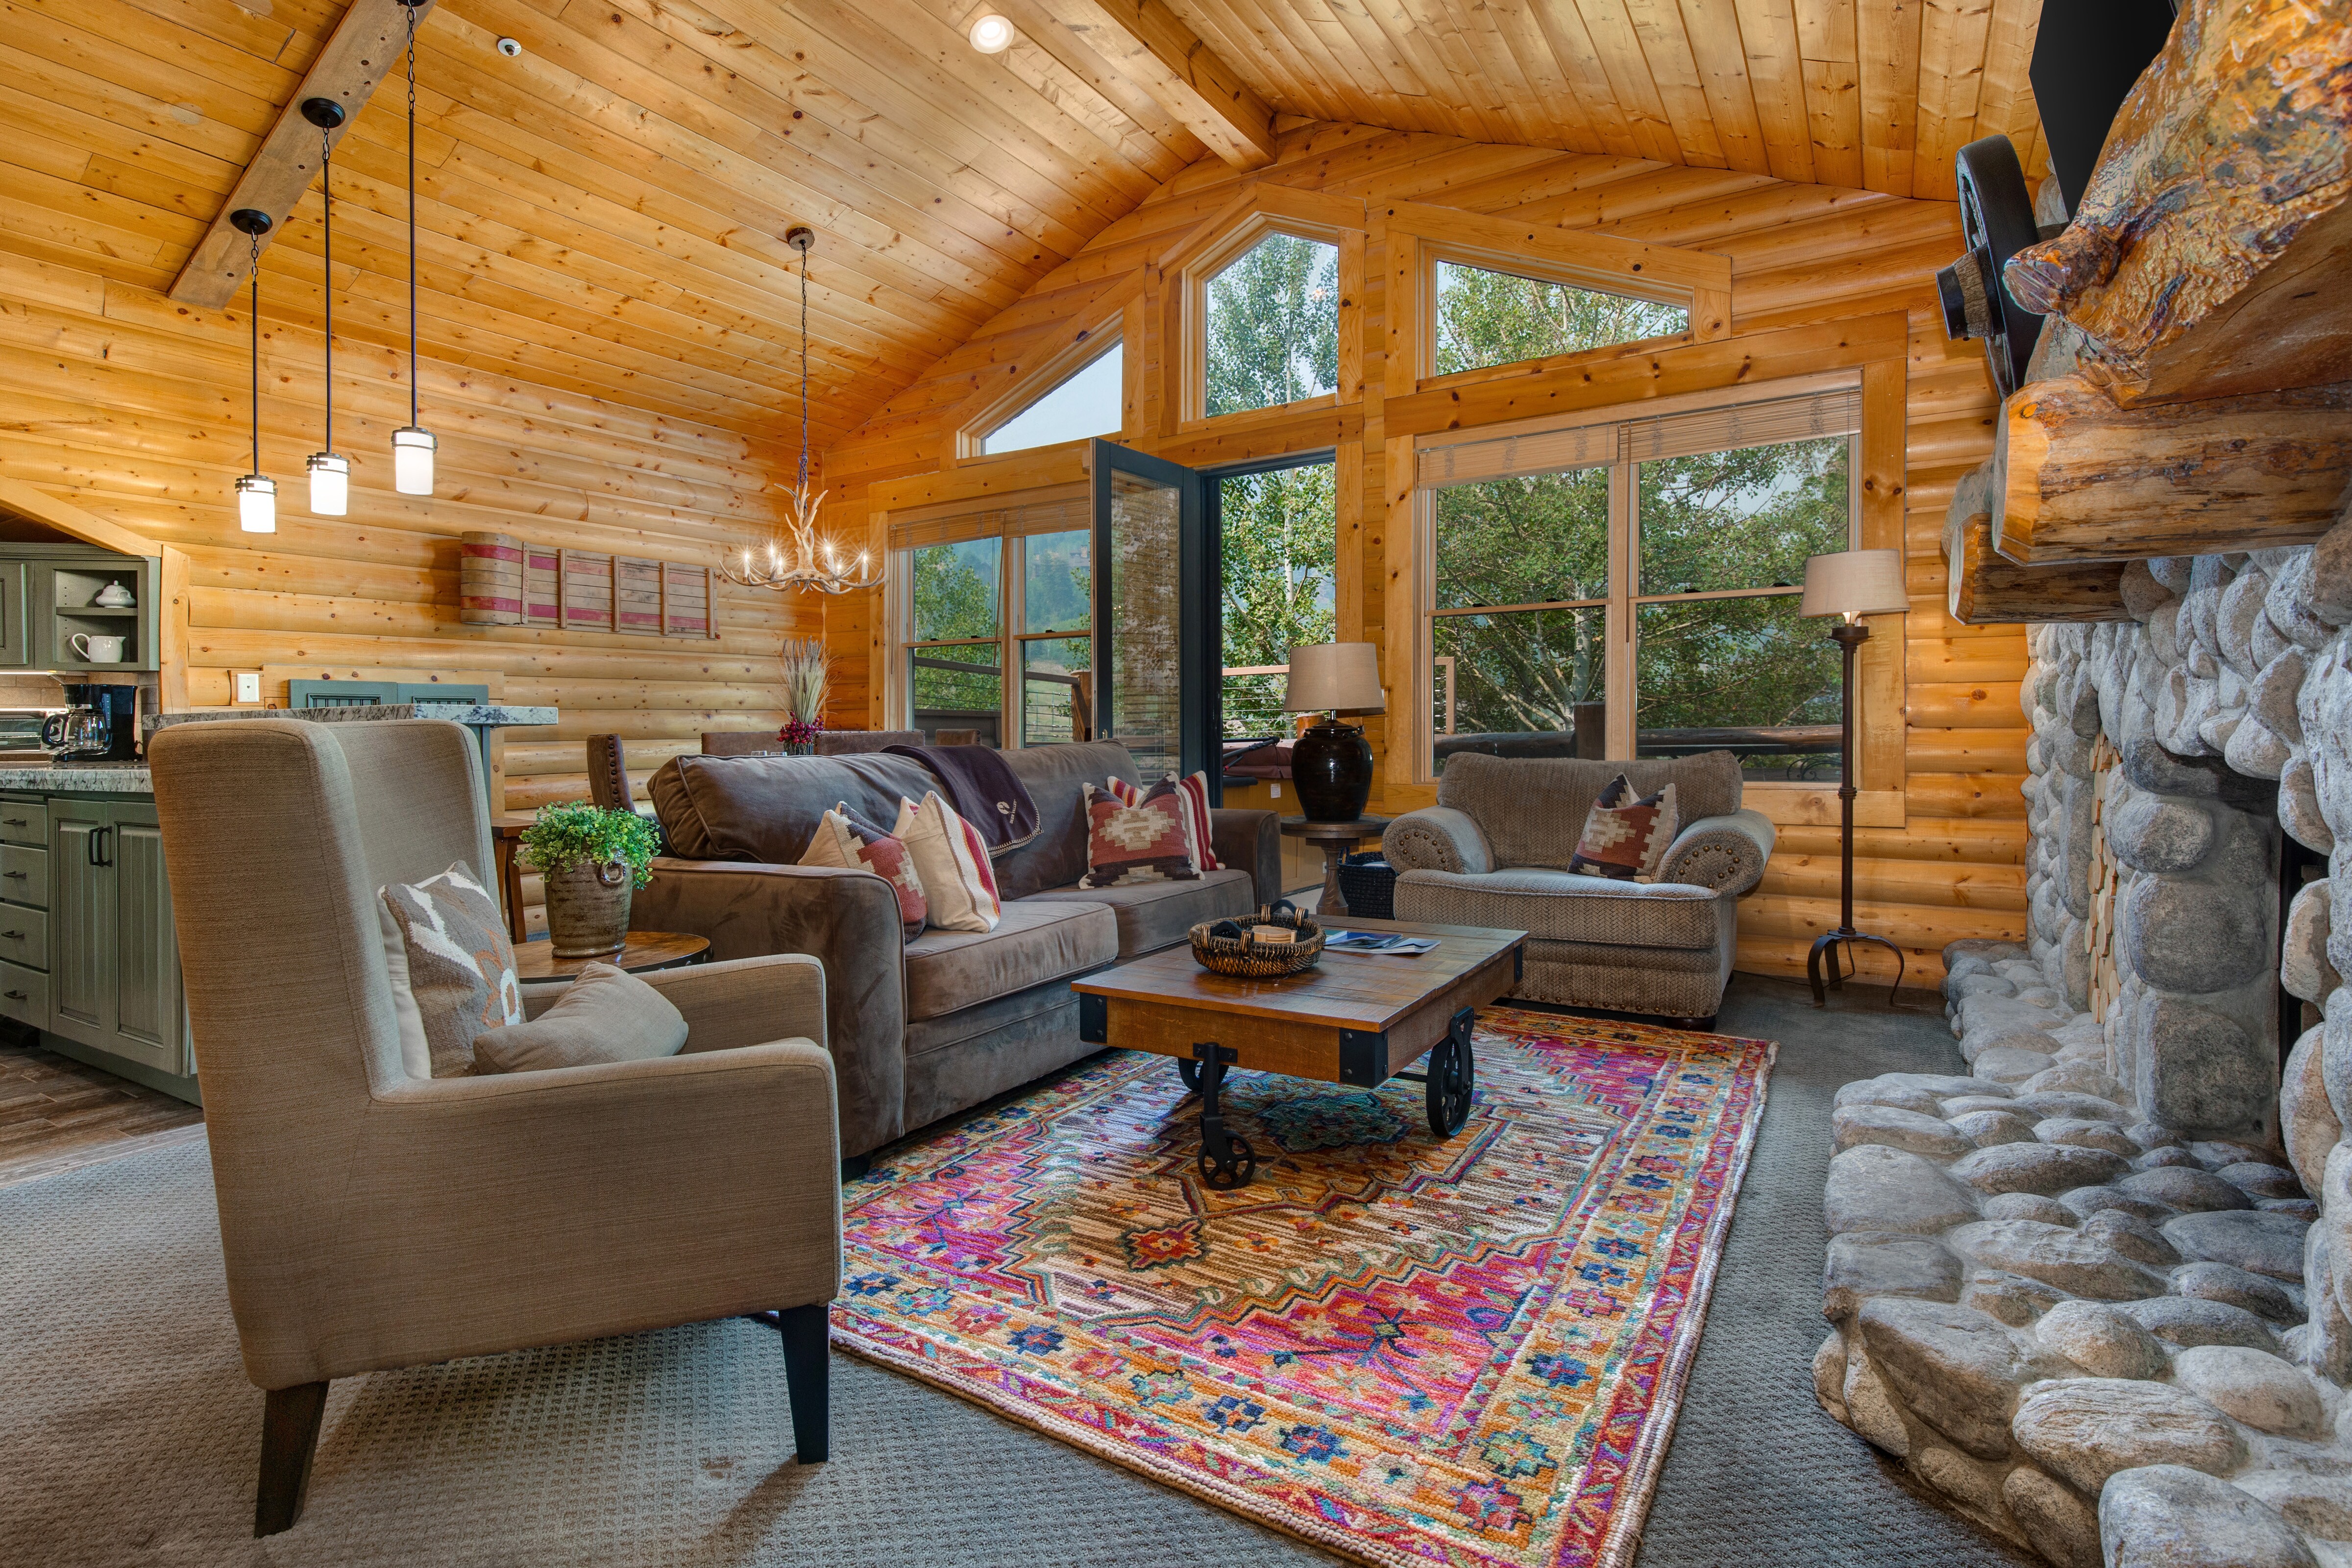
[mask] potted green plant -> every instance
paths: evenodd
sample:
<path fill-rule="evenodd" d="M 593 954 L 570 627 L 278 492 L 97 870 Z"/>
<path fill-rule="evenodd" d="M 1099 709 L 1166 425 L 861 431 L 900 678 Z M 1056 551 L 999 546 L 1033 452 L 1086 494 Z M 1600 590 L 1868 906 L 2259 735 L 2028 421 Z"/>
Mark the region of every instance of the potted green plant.
<path fill-rule="evenodd" d="M 632 893 L 650 882 L 650 864 L 660 845 L 655 825 L 632 811 L 604 809 L 583 800 L 545 806 L 520 836 L 521 856 L 542 876 L 550 938 L 557 957 L 593 957 L 618 952 L 625 943 Z"/>

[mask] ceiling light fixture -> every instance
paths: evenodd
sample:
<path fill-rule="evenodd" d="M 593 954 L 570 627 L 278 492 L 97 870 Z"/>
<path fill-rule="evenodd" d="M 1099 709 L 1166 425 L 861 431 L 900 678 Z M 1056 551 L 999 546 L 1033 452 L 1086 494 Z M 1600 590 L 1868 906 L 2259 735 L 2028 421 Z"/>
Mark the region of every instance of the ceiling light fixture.
<path fill-rule="evenodd" d="M 983 54 L 992 55 L 1003 52 L 1015 38 L 1014 25 L 1003 16 L 993 13 L 983 13 L 970 25 L 969 40 L 976 50 Z"/>
<path fill-rule="evenodd" d="M 258 256 L 261 239 L 275 225 L 268 213 L 247 207 L 230 214 L 231 225 L 248 235 L 251 247 L 249 264 L 253 286 L 249 313 L 251 350 L 252 470 L 236 481 L 240 531 L 251 533 L 276 532 L 276 486 L 273 479 L 261 473 L 259 446 L 258 299 Z"/>
<path fill-rule="evenodd" d="M 322 97 L 305 99 L 300 108 L 305 119 L 321 131 L 321 185 L 324 212 L 322 257 L 325 343 L 325 440 L 322 451 L 312 454 L 307 460 L 310 510 L 318 516 L 341 517 L 348 511 L 350 460 L 332 450 L 332 362 L 331 148 L 333 132 L 344 123 L 348 113 L 339 101 Z"/>
<path fill-rule="evenodd" d="M 392 434 L 395 490 L 403 495 L 431 495 L 434 489 L 436 437 L 421 425 L 417 373 L 417 287 L 415 136 L 416 98 L 415 45 L 420 8 L 427 0 L 400 0 L 407 19 L 407 116 L 409 283 L 410 341 L 409 345 L 410 422 Z"/>
<path fill-rule="evenodd" d="M 792 589 L 834 594 L 879 586 L 883 578 L 878 571 L 868 575 L 870 552 L 861 550 L 856 558 L 856 577 L 845 574 L 840 548 L 818 534 L 817 518 L 824 493 L 811 494 L 808 389 L 807 258 L 815 238 L 813 229 L 797 225 L 787 230 L 784 242 L 801 255 L 801 446 L 797 483 L 788 494 L 789 515 L 780 537 L 768 542 L 763 561 L 756 560 L 752 547 L 744 548 L 739 568 L 722 558 L 717 570 L 727 581 L 741 586 L 782 591 Z"/>

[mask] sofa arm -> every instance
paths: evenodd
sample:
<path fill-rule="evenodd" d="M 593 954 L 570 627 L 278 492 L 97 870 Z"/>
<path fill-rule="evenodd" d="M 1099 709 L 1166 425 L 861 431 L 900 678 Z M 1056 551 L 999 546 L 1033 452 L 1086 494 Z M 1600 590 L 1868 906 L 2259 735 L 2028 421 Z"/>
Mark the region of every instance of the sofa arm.
<path fill-rule="evenodd" d="M 866 1155 L 904 1132 L 905 1070 L 904 939 L 896 892 L 881 877 L 864 870 L 661 858 L 654 862 L 652 881 L 632 897 L 631 924 L 635 928 L 690 933 L 709 938 L 713 962 L 798 953 L 815 958 L 823 970 L 824 1042 L 836 1067 L 844 1155 Z"/>
<path fill-rule="evenodd" d="M 1383 857 L 1400 873 L 1411 870 L 1433 870 L 1465 874 L 1486 874 L 1495 870 L 1493 853 L 1480 829 L 1468 815 L 1455 809 L 1434 807 L 1412 810 L 1391 821 L 1382 838 Z"/>
<path fill-rule="evenodd" d="M 1255 906 L 1269 905 L 1281 896 L 1281 841 L 1278 813 L 1264 809 L 1219 809 L 1211 811 L 1212 850 L 1222 866 L 1249 871 L 1253 881 Z"/>
<path fill-rule="evenodd" d="M 1685 825 L 1669 846 L 1655 880 L 1664 883 L 1702 886 L 1736 898 L 1751 891 L 1759 883 L 1777 838 L 1775 827 L 1761 812 L 1744 808 L 1728 814 L 1697 819 Z"/>

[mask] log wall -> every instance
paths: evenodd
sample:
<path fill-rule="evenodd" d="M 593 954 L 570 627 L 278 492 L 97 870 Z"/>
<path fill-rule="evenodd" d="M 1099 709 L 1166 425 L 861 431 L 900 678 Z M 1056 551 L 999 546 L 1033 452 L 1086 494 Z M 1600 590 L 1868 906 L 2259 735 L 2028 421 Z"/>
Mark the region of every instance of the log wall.
<path fill-rule="evenodd" d="M 1389 549 L 1391 476 L 1384 453 L 1385 204 L 1408 202 L 1708 253 L 1732 263 L 1731 338 L 1901 310 L 1908 317 L 1902 484 L 1911 612 L 1877 624 L 1904 641 L 1903 787 L 1857 834 L 1857 921 L 1904 944 L 1917 979 L 1940 976 L 1939 948 L 1957 937 L 2023 936 L 2024 724 L 2018 700 L 2027 656 L 2020 628 L 1957 626 L 1948 619 L 1938 539 L 1955 481 L 1990 453 L 1997 403 L 1975 345 L 1947 343 L 1935 313 L 1932 272 L 1960 250 L 1955 205 L 1620 157 L 1579 155 L 1348 126 L 1304 125 L 1286 131 L 1277 163 L 1252 177 L 1205 161 L 1177 175 L 823 455 L 833 528 L 867 538 L 881 510 L 1077 478 L 1077 451 L 1055 447 L 979 463 L 954 457 L 956 431 L 1029 369 L 1065 352 L 1077 333 L 1123 322 L 1129 367 L 1129 444 L 1197 465 L 1335 444 L 1339 454 L 1339 635 L 1407 647 L 1386 603 L 1400 564 Z M 1339 407 L 1179 430 L 1169 400 L 1162 262 L 1189 241 L 1206 242 L 1241 202 L 1305 204 L 1318 195 L 1364 201 L 1370 217 L 1360 275 L 1341 279 L 1363 312 L 1358 359 L 1344 348 Z M 1741 908 L 1739 966 L 1751 971 L 1801 975 L 1807 943 L 1837 919 L 1837 830 L 1787 822 L 1765 883 Z M 831 721 L 839 726 L 882 721 L 878 593 L 829 601 L 826 633 L 844 666 Z M 1384 736 L 1375 721 L 1382 781 L 1371 809 L 1390 814 L 1429 800 L 1433 787 L 1390 783 Z"/>

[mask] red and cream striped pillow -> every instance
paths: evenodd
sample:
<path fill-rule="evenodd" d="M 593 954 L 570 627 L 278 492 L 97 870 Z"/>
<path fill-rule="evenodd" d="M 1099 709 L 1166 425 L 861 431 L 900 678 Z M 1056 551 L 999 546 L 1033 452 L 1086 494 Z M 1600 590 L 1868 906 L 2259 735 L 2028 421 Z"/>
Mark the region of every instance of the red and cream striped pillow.
<path fill-rule="evenodd" d="M 1003 904 L 984 839 L 933 790 L 919 804 L 904 799 L 892 835 L 905 844 L 924 893 L 930 927 L 980 933 L 993 932 L 1002 917 Z"/>
<path fill-rule="evenodd" d="M 1208 781 L 1204 771 L 1197 771 L 1188 778 L 1177 779 L 1172 776 L 1167 781 L 1176 788 L 1186 816 L 1186 822 L 1195 853 L 1197 869 L 1203 872 L 1223 869 L 1213 854 Z M 1114 778 L 1108 781 L 1106 791 L 1123 805 L 1131 807 L 1140 804 L 1146 789 Z"/>

